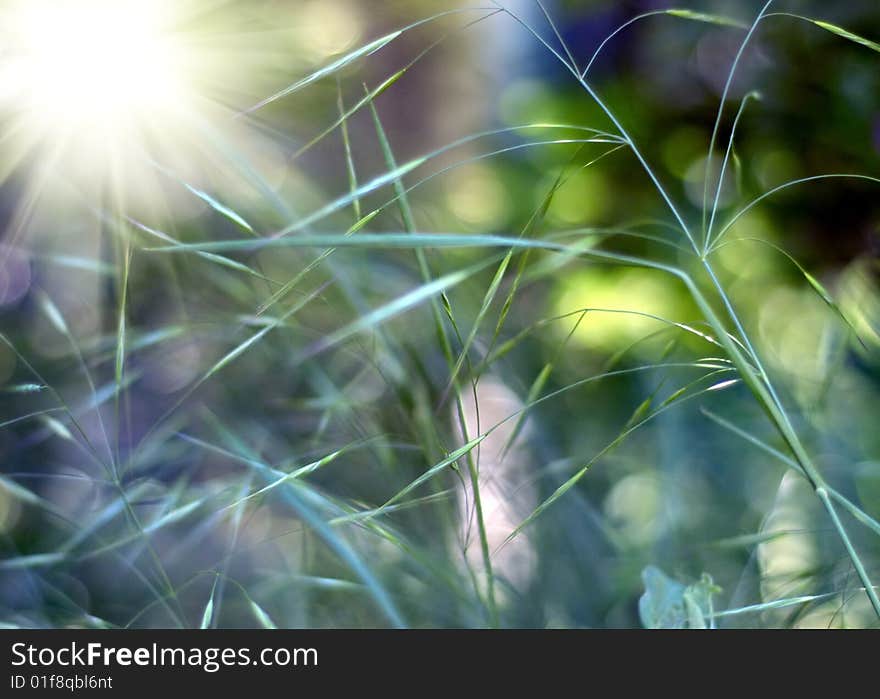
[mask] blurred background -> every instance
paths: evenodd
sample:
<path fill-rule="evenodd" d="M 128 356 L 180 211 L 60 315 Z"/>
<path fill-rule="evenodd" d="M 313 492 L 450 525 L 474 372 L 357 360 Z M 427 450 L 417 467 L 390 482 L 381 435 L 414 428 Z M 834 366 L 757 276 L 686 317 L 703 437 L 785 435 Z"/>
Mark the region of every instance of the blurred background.
<path fill-rule="evenodd" d="M 14 83 L 16 52 L 2 53 L 0 312 L 0 621 L 13 627 L 98 626 L 460 627 L 638 627 L 644 568 L 652 565 L 686 586 L 708 573 L 717 585 L 716 611 L 815 594 L 816 601 L 719 618 L 719 626 L 877 626 L 876 620 L 832 525 L 805 481 L 753 441 L 783 449 L 760 407 L 717 359 L 721 349 L 666 321 L 708 331 L 684 288 L 658 272 L 515 249 L 493 297 L 485 302 L 505 250 L 477 248 L 270 247 L 203 255 L 149 251 L 166 243 L 253 239 L 298 226 L 293 236 L 356 233 L 439 233 L 578 240 L 632 254 L 687 264 L 689 249 L 650 179 L 629 150 L 613 142 L 584 143 L 583 126 L 614 133 L 614 126 L 574 76 L 523 24 L 583 70 L 602 41 L 625 22 L 668 3 L 545 0 L 559 37 L 533 0 L 510 0 L 507 13 L 451 1 L 265 0 L 254 2 L 186 0 L 161 22 L 186 51 L 186 97 L 127 104 L 125 128 L 93 108 L 107 91 L 84 94 L 75 79 L 115 56 L 78 68 L 65 92 Z M 708 147 L 732 62 L 763 2 L 705 2 L 686 8 L 737 20 L 731 24 L 657 13 L 625 27 L 590 64 L 586 79 L 625 127 L 690 225 L 700 229 L 706 172 L 713 187 L 741 99 L 756 90 L 738 122 L 728 174 L 719 193 L 715 231 L 758 196 L 786 182 L 827 173 L 880 173 L 880 54 L 873 48 L 789 15 L 766 17 L 741 55 L 711 158 Z M 711 259 L 817 465 L 832 485 L 874 518 L 880 517 L 880 267 L 880 198 L 875 180 L 834 177 L 785 188 L 737 218 Z M 778 2 L 770 10 L 823 20 L 880 41 L 880 9 L 870 0 L 843 3 Z M 845 519 L 869 574 L 880 577 L 880 541 L 870 529 Z M 389 310 L 422 284 L 491 261 L 445 291 Z M 406 207 L 392 185 L 364 186 L 395 167 L 432 155 L 402 175 Z M 586 474 L 520 531 L 529 515 L 586 465 Z M 349 62 L 351 52 L 405 26 L 407 31 Z M 448 456 L 497 424 L 467 459 Z M 481 536 L 469 467 L 477 473 L 485 538 Z M 722 369 L 701 384 L 698 362 Z M 309 74 L 316 78 L 285 96 L 278 93 Z M 847 322 L 816 291 L 827 288 Z M 483 548 L 492 554 L 492 593 Z"/>

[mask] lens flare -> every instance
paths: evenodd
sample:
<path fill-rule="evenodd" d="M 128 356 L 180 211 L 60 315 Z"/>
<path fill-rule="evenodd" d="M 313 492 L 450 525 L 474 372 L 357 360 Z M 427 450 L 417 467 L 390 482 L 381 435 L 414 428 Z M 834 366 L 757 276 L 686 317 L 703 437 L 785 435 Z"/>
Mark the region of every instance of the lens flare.
<path fill-rule="evenodd" d="M 162 4 L 121 2 L 115 0 L 68 4 L 28 2 L 17 17 L 15 36 L 18 44 L 12 68 L 23 107 L 43 125 L 47 122 L 74 127 L 112 127 L 121 120 L 135 120 L 143 111 L 171 110 L 179 99 L 183 88 L 182 79 L 183 57 L 171 34 L 163 32 Z"/>
<path fill-rule="evenodd" d="M 250 168 L 259 170 L 266 152 L 274 152 L 277 144 L 249 119 L 236 119 L 239 113 L 296 70 L 298 46 L 292 39 L 297 22 L 278 23 L 257 7 L 243 16 L 212 0 L 9 0 L 0 6 L 0 184 L 13 177 L 25 183 L 27 191 L 21 217 L 25 219 L 38 198 L 50 190 L 85 194 L 93 209 L 110 205 L 164 210 L 183 180 L 198 187 L 220 184 L 231 162 L 251 162 Z"/>
<path fill-rule="evenodd" d="M 172 4 L 164 2 L 134 2 L 130 0 L 83 0 L 76 2 L 29 0 L 8 6 L 2 17 L 8 37 L 2 56 L 3 107 L 12 118 L 12 131 L 21 140 L 63 150 L 73 147 L 82 154 L 104 155 L 140 131 L 169 128 L 194 95 L 188 82 L 190 67 L 185 44 L 174 30 Z"/>

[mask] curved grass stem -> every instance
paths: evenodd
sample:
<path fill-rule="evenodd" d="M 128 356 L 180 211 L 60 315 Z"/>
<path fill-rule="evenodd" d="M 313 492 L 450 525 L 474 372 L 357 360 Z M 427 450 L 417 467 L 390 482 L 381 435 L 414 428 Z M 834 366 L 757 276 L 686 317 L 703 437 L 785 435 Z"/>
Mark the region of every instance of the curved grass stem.
<path fill-rule="evenodd" d="M 852 544 L 829 499 L 825 481 L 811 460 L 792 424 L 782 402 L 730 300 L 705 253 L 708 248 L 710 231 L 706 229 L 706 217 L 708 202 L 708 168 L 705 183 L 703 214 L 703 246 L 699 245 L 680 212 L 654 171 L 614 112 L 575 68 L 556 51 L 526 22 L 511 11 L 504 10 L 539 40 L 573 75 L 576 80 L 609 119 L 652 182 L 686 237 L 732 322 L 747 352 L 748 358 L 730 337 L 711 305 L 688 275 L 679 270 L 661 265 L 659 267 L 671 271 L 683 281 L 706 319 L 714 329 L 744 381 L 769 417 L 794 456 L 803 473 L 824 505 L 868 595 L 875 612 L 880 619 L 880 604 L 862 561 Z M 742 42 L 729 72 L 718 110 L 709 147 L 710 157 L 714 149 L 726 100 L 739 62 L 748 43 L 772 2 L 768 0 L 758 14 Z"/>

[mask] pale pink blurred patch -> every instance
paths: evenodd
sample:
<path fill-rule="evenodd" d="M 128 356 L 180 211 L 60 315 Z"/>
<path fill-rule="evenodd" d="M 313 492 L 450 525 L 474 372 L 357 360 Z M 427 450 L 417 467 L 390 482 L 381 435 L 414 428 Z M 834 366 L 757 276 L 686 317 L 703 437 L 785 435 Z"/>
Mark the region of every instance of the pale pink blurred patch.
<path fill-rule="evenodd" d="M 529 454 L 526 444 L 528 423 L 514 436 L 518 418 L 513 418 L 493 430 L 472 453 L 479 470 L 478 483 L 493 573 L 517 591 L 525 591 L 534 575 L 537 561 L 535 546 L 526 531 L 505 545 L 505 541 L 519 524 L 531 513 L 538 503 L 535 483 L 528 476 Z M 485 376 L 477 383 L 476 396 L 469 388 L 461 393 L 468 439 L 484 433 L 521 409 L 523 404 L 516 394 L 497 377 Z M 470 480 L 464 468 L 463 474 L 465 485 L 458 492 L 460 524 L 460 540 L 467 563 L 479 578 L 486 575 Z M 452 417 L 461 438 L 461 431 L 456 411 Z M 505 586 L 499 586 L 499 598 L 503 603 Z"/>

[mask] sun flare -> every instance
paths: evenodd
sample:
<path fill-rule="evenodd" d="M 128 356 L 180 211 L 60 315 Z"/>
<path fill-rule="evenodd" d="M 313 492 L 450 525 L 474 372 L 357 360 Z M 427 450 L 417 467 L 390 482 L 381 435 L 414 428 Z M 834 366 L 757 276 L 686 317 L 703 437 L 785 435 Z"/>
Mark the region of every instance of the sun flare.
<path fill-rule="evenodd" d="M 169 4 L 158 2 L 143 3 L 126 0 L 87 0 L 75 3 L 29 0 L 14 4 L 4 19 L 12 37 L 5 52 L 3 80 L 8 104 L 19 116 L 19 129 L 30 132 L 31 138 L 47 141 L 66 141 L 75 137 L 109 145 L 120 137 L 163 120 L 171 120 L 189 98 L 187 57 L 183 46 L 173 32 Z"/>
<path fill-rule="evenodd" d="M 57 119 L 57 112 L 63 112 L 67 123 L 78 126 L 110 126 L 119 119 L 135 119 L 143 111 L 166 110 L 172 108 L 182 89 L 182 56 L 171 35 L 163 33 L 161 4 L 116 2 L 95 1 L 79 5 L 38 3 L 25 5 L 19 18 L 19 55 L 16 67 L 25 108 Z"/>
<path fill-rule="evenodd" d="M 88 187 L 94 192 L 111 190 L 129 202 L 160 202 L 169 171 L 180 177 L 197 177 L 200 170 L 217 168 L 218 150 L 248 152 L 257 133 L 243 120 L 234 119 L 238 110 L 256 99 L 248 91 L 262 89 L 254 74 L 266 71 L 266 59 L 278 45 L 276 37 L 255 24 L 240 32 L 232 14 L 204 0 L 13 0 L 0 6 L 0 134 L 0 182 L 18 170 L 29 173 L 33 187 L 43 189 L 61 181 L 64 186 Z"/>

